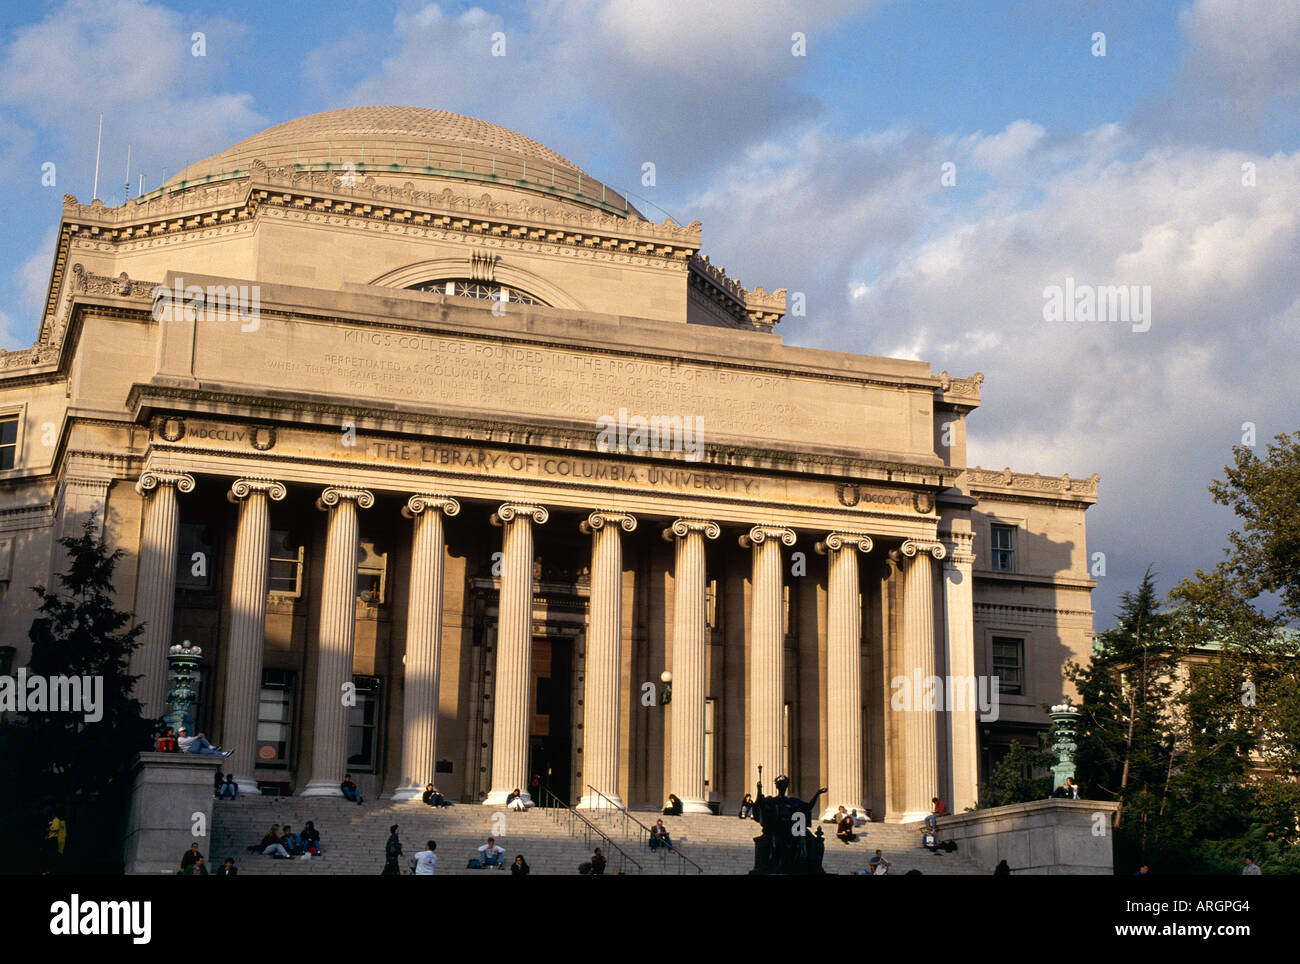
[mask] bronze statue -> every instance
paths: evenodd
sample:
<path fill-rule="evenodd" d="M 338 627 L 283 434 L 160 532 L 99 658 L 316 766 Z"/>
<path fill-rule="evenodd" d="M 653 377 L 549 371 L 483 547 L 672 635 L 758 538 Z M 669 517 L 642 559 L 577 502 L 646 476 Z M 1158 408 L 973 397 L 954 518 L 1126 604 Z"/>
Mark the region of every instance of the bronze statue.
<path fill-rule="evenodd" d="M 827 789 L 822 788 L 807 802 L 788 794 L 789 780 L 784 774 L 776 779 L 777 796 L 771 797 L 763 795 L 760 765 L 755 804 L 751 816 L 764 828 L 761 836 L 755 838 L 755 864 L 751 874 L 823 875 L 824 838 L 812 814 L 817 800 Z"/>

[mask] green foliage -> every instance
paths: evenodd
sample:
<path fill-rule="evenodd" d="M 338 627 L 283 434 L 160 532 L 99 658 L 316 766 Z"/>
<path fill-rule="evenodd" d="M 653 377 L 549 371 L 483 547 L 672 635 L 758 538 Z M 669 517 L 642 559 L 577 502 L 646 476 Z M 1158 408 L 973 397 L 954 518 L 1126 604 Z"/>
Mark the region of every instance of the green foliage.
<path fill-rule="evenodd" d="M 1052 776 L 1033 776 L 1037 772 L 1046 770 L 1056 763 L 1055 754 L 1041 749 L 1034 749 L 1015 742 L 1010 750 L 990 771 L 987 781 L 979 786 L 979 809 L 1029 802 L 1049 798 L 1052 790 Z"/>
<path fill-rule="evenodd" d="M 68 555 L 67 569 L 59 574 L 60 592 L 51 592 L 41 585 L 33 588 L 42 601 L 28 634 L 33 644 L 29 673 L 34 675 L 99 677 L 103 680 L 102 719 L 88 723 L 81 714 L 64 712 L 29 713 L 26 722 L 39 748 L 38 785 L 56 799 L 102 791 L 119 775 L 134 753 L 148 745 L 154 722 L 141 719 L 141 703 L 130 694 L 137 679 L 128 672 L 129 657 L 144 626 L 130 627 L 131 614 L 117 609 L 112 598 L 114 573 L 122 550 L 110 552 L 90 521 L 80 536 L 60 539 Z"/>

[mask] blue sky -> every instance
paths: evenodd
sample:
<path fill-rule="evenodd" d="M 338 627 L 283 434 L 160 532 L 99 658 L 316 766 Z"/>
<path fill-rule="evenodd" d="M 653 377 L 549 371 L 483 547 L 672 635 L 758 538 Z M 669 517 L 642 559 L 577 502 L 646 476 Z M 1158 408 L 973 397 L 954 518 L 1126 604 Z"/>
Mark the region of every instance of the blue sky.
<path fill-rule="evenodd" d="M 272 124 L 329 108 L 378 103 L 438 107 L 504 124 L 558 150 L 602 180 L 642 198 L 648 216 L 703 221 L 706 252 L 744 282 L 805 293 L 807 317 L 788 317 L 779 329 L 789 343 L 924 359 L 955 374 L 984 371 L 984 406 L 971 418 L 972 460 L 990 467 L 1102 477 L 1102 502 L 1089 512 L 1089 550 L 1106 552 L 1108 569 L 1095 596 L 1098 629 L 1109 624 L 1119 595 L 1154 563 L 1162 587 L 1218 559 L 1231 518 L 1205 492 L 1251 421 L 1260 441 L 1297 427 L 1296 337 L 1300 329 L 1300 0 L 901 2 L 874 0 L 675 2 L 671 0 L 534 0 L 518 3 L 162 3 L 143 0 L 67 0 L 0 12 L 0 207 L 0 348 L 28 346 L 35 334 L 64 193 L 90 200 L 98 114 L 105 114 L 100 197 L 120 204 L 128 144 L 133 152 L 131 185 L 157 186 L 161 177 Z M 1046 325 L 1041 318 L 1044 288 L 1064 281 L 1151 287 L 1151 328 Z M 505 33 L 507 56 L 490 56 L 491 35 Z M 791 55 L 793 33 L 806 35 L 806 56 Z M 639 184 L 645 161 L 656 166 L 654 187 Z M 55 164 L 56 185 L 41 186 L 44 163 Z M 193 32 L 204 33 L 205 56 L 192 56 Z M 954 164 L 956 184 L 941 184 L 941 165 Z M 1105 56 L 1094 56 L 1095 32 L 1105 33 Z"/>

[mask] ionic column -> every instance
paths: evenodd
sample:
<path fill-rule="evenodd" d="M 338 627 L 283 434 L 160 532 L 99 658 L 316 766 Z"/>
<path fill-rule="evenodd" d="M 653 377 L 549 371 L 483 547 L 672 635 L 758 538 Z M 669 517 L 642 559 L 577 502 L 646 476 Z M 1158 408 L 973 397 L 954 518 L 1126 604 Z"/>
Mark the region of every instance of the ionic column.
<path fill-rule="evenodd" d="M 823 819 L 834 814 L 839 806 L 862 812 L 866 809 L 862 798 L 863 778 L 861 638 L 862 615 L 857 552 L 870 552 L 873 544 L 869 536 L 860 533 L 834 532 L 815 545 L 816 552 L 828 555 L 827 701 L 828 794 Z"/>
<path fill-rule="evenodd" d="M 319 627 L 315 714 L 313 724 L 312 777 L 300 796 L 338 796 L 346 764 L 348 727 L 348 709 L 343 702 L 344 687 L 352 678 L 356 607 L 356 586 L 359 546 L 358 508 L 370 508 L 374 502 L 373 494 L 366 490 L 332 486 L 324 489 L 316 507 L 329 513 Z"/>
<path fill-rule="evenodd" d="M 964 694 L 963 704 L 949 707 L 952 786 L 950 812 L 958 813 L 976 805 L 978 794 L 978 702 L 979 684 L 975 674 L 972 583 L 973 533 L 956 531 L 944 534 L 949 550 L 943 566 L 944 584 L 945 641 L 950 681 L 947 690 Z"/>
<path fill-rule="evenodd" d="M 230 763 L 240 791 L 255 794 L 259 790 L 255 776 L 257 715 L 261 686 L 269 564 L 270 502 L 284 500 L 287 490 L 281 482 L 265 479 L 236 479 L 227 495 L 230 502 L 240 504 L 232 579 L 230 628 L 225 663 L 225 698 L 221 745 L 235 751 Z"/>
<path fill-rule="evenodd" d="M 672 684 L 670 746 L 670 789 L 682 801 L 684 813 L 710 813 L 705 794 L 706 611 L 706 572 L 704 538 L 715 539 L 720 535 L 720 526 L 711 520 L 679 519 L 662 532 L 663 539 L 676 542 L 674 582 L 674 615 L 672 649 Z"/>
<path fill-rule="evenodd" d="M 138 565 L 134 621 L 145 626 L 130 660 L 131 674 L 140 676 L 135 693 L 143 706 L 142 716 L 156 720 L 166 712 L 167 672 L 167 652 L 172 643 L 179 520 L 177 492 L 188 493 L 195 488 L 195 480 L 190 474 L 147 469 L 134 487 L 143 498 L 144 506 Z"/>
<path fill-rule="evenodd" d="M 903 742 L 906 754 L 903 822 L 921 820 L 932 809 L 931 798 L 938 795 L 937 712 L 924 698 L 926 681 L 935 674 L 935 657 L 936 643 L 933 608 L 933 559 L 942 560 L 946 554 L 945 546 L 934 540 L 906 540 L 901 547 L 902 554 L 909 559 L 904 576 L 904 594 L 902 671 L 912 680 L 910 705 L 904 707 Z"/>
<path fill-rule="evenodd" d="M 783 773 L 784 647 L 784 611 L 781 545 L 792 546 L 796 538 L 793 530 L 785 527 L 758 525 L 740 538 L 740 546 L 752 549 L 752 572 L 751 637 L 748 682 L 748 711 L 751 766 L 755 768 L 750 776 L 757 778 L 757 767 L 762 766 L 769 791 L 773 787 L 775 778 Z"/>
<path fill-rule="evenodd" d="M 618 754 L 622 619 L 622 551 L 620 530 L 630 532 L 636 528 L 636 519 L 628 514 L 597 510 L 580 524 L 580 530 L 592 536 L 591 584 L 586 645 L 583 730 L 584 788 L 578 807 L 596 808 L 607 806 L 606 800 L 586 789 L 590 785 L 618 805 L 623 805 L 618 791 L 619 761 Z"/>
<path fill-rule="evenodd" d="M 404 671 L 402 757 L 400 786 L 391 794 L 394 801 L 421 797 L 426 783 L 432 782 L 435 767 L 440 671 L 445 540 L 443 517 L 459 514 L 460 506 L 455 499 L 439 495 L 418 494 L 410 497 L 402 510 L 402 516 L 414 520 Z"/>
<path fill-rule="evenodd" d="M 525 800 L 529 800 L 528 757 L 530 713 L 529 698 L 533 605 L 532 578 L 534 547 L 532 525 L 546 523 L 549 512 L 542 506 L 506 503 L 501 505 L 491 518 L 492 524 L 504 528 L 493 710 L 492 780 L 484 805 L 501 807 L 513 790 L 519 789 Z"/>

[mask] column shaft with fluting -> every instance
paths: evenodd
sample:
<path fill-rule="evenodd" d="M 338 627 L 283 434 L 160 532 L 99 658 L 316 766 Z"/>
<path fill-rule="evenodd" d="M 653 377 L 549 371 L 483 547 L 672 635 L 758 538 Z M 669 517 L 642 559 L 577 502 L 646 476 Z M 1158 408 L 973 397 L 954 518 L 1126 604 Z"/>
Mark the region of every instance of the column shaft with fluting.
<path fill-rule="evenodd" d="M 401 512 L 413 521 L 412 552 L 404 669 L 401 781 L 392 796 L 396 801 L 420 797 L 426 785 L 434 780 L 436 753 L 441 651 L 445 539 L 443 515 L 455 516 L 461 508 L 456 500 L 443 496 L 420 494 L 411 497 Z"/>
<path fill-rule="evenodd" d="M 861 641 L 862 629 L 861 596 L 857 553 L 871 551 L 873 541 L 863 533 L 832 533 L 815 548 L 828 556 L 827 687 L 827 795 L 823 817 L 833 815 L 839 806 L 864 813 L 863 788 L 862 691 Z"/>
<path fill-rule="evenodd" d="M 901 711 L 905 716 L 903 729 L 904 749 L 906 761 L 904 822 L 923 819 L 932 809 L 931 799 L 939 793 L 938 778 L 937 733 L 938 719 L 936 708 L 929 706 L 924 698 L 926 681 L 935 674 L 934 578 L 932 557 L 942 559 L 947 552 L 940 543 L 909 540 L 903 544 L 902 553 L 908 559 L 904 576 L 903 653 L 901 672 L 910 678 L 910 694 Z"/>
<path fill-rule="evenodd" d="M 634 531 L 637 521 L 630 515 L 614 512 L 593 512 L 581 525 L 582 531 L 592 536 L 591 586 L 587 629 L 583 716 L 583 785 L 579 808 L 598 808 L 623 804 L 618 790 L 622 616 L 622 556 L 621 531 Z M 588 788 L 593 786 L 603 797 Z"/>
<path fill-rule="evenodd" d="M 239 511 L 230 601 L 230 627 L 225 657 L 225 691 L 221 745 L 234 751 L 229 766 L 242 793 L 256 793 L 258 788 L 255 776 L 257 716 L 261 689 L 269 567 L 270 500 L 284 500 L 286 488 L 277 481 L 250 478 L 235 480 L 228 495 L 229 501 L 239 504 Z"/>
<path fill-rule="evenodd" d="M 748 686 L 748 717 L 751 778 L 756 780 L 761 765 L 766 794 L 772 792 L 775 778 L 783 773 L 784 717 L 784 607 L 781 545 L 794 545 L 795 533 L 787 527 L 759 525 L 740 538 L 741 545 L 752 550 L 752 584 Z"/>
<path fill-rule="evenodd" d="M 944 604 L 946 640 L 948 691 L 960 690 L 966 698 L 960 704 L 949 706 L 952 788 L 952 798 L 948 801 L 950 813 L 959 813 L 976 806 L 978 795 L 978 699 L 979 685 L 975 673 L 972 572 L 974 558 L 972 550 L 973 536 L 970 532 L 948 533 L 950 549 L 944 564 Z"/>
<path fill-rule="evenodd" d="M 329 486 L 323 492 L 316 506 L 329 513 L 317 649 L 315 716 L 312 727 L 312 777 L 301 796 L 337 796 L 346 768 L 350 700 L 345 703 L 345 696 L 351 696 L 355 633 L 357 572 L 359 549 L 358 509 L 372 507 L 374 499 L 370 491 Z"/>
<path fill-rule="evenodd" d="M 503 550 L 496 647 L 495 684 L 492 706 L 491 786 L 484 805 L 502 806 L 511 792 L 517 788 L 526 799 L 530 798 L 528 764 L 530 712 L 529 697 L 532 635 L 534 541 L 532 525 L 546 523 L 548 511 L 538 505 L 502 504 L 492 518 L 493 524 L 503 528 Z M 564 795 L 568 788 L 550 788 Z"/>
<path fill-rule="evenodd" d="M 705 783 L 706 619 L 706 579 L 705 538 L 717 538 L 721 529 L 716 523 L 704 520 L 678 519 L 663 534 L 664 538 L 675 542 L 674 603 L 672 658 L 669 792 L 679 796 L 685 813 L 709 813 Z"/>
<path fill-rule="evenodd" d="M 166 695 L 168 687 L 167 652 L 172 643 L 179 530 L 179 512 L 177 492 L 191 492 L 195 484 L 193 477 L 183 473 L 148 470 L 143 473 L 135 488 L 144 501 L 135 610 L 136 624 L 144 623 L 144 630 L 138 638 L 139 645 L 130 658 L 131 673 L 142 677 L 137 681 L 135 694 L 142 704 L 142 716 L 155 720 L 167 712 Z"/>

